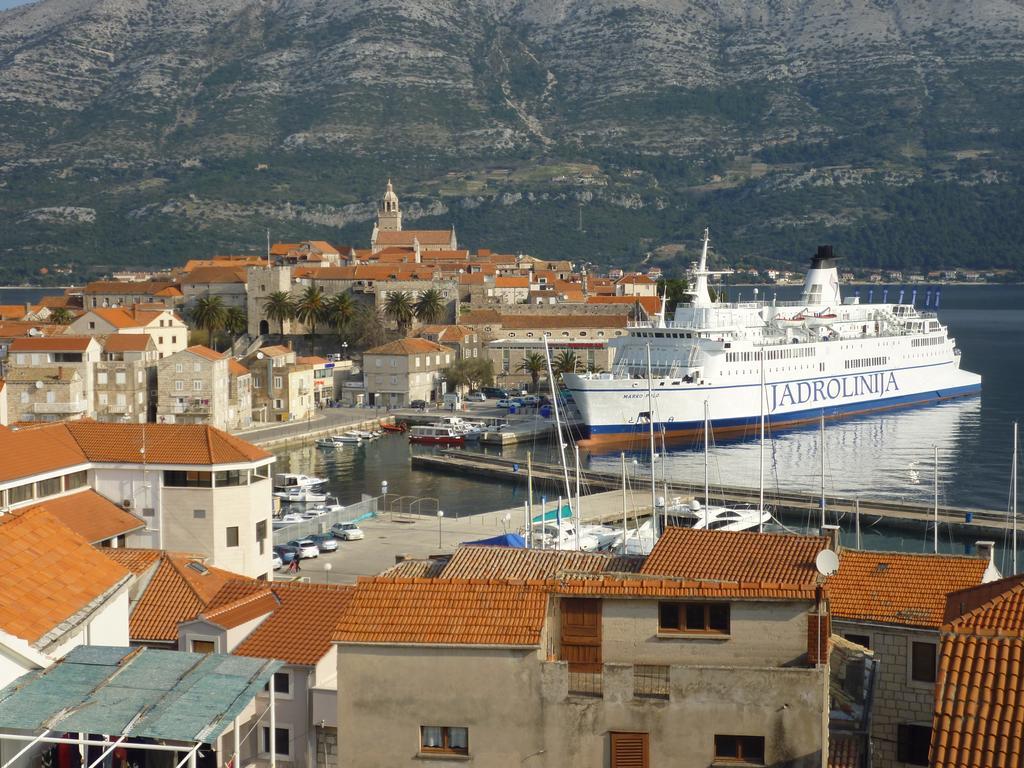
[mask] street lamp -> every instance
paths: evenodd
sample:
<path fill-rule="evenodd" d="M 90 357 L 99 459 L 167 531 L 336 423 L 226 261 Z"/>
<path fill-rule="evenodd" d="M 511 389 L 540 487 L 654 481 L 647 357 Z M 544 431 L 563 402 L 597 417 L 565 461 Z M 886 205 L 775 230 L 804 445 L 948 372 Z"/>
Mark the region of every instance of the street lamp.
<path fill-rule="evenodd" d="M 444 512 L 442 510 L 438 510 L 437 512 L 439 537 L 439 548 L 443 547 L 442 542 L 442 521 L 444 516 Z"/>
<path fill-rule="evenodd" d="M 388 487 L 388 483 L 386 480 L 382 480 L 380 485 L 381 497 L 381 502 L 386 508 L 386 498 Z M 391 521 L 393 522 L 393 516 Z"/>
<path fill-rule="evenodd" d="M 348 345 L 347 341 L 343 341 L 341 346 L 342 346 L 343 359 L 346 360 L 348 359 L 347 354 Z"/>
<path fill-rule="evenodd" d="M 325 575 L 326 583 L 329 584 L 330 573 L 332 569 L 332 564 L 327 562 L 324 566 Z"/>

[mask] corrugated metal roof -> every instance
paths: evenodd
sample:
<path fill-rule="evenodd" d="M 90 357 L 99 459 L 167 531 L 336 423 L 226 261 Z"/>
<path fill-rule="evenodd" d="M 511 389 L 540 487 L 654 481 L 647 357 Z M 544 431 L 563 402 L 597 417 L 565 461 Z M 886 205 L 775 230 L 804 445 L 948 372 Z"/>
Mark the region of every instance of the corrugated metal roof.
<path fill-rule="evenodd" d="M 282 665 L 277 661 L 220 654 L 205 654 L 138 648 L 79 646 L 48 670 L 29 672 L 0 691 L 0 729 L 15 729 L 36 732 L 47 729 L 206 743 L 223 733 Z"/>

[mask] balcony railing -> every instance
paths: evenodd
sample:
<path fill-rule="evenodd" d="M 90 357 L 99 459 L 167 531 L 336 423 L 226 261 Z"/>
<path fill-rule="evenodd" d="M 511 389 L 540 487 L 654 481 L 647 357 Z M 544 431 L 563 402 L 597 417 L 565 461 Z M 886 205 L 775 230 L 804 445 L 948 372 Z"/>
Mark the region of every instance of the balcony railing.
<path fill-rule="evenodd" d="M 127 404 L 108 404 L 105 409 L 110 413 L 122 414 L 127 413 L 130 411 L 131 406 Z"/>
<path fill-rule="evenodd" d="M 173 414 L 203 414 L 208 413 L 212 410 L 210 403 L 197 400 L 182 404 L 175 404 L 172 410 Z"/>
<path fill-rule="evenodd" d="M 84 400 L 70 402 L 57 402 L 35 403 L 33 406 L 33 412 L 43 414 L 82 413 L 88 411 L 88 403 Z"/>
<path fill-rule="evenodd" d="M 670 699 L 670 680 L 669 665 L 635 665 L 633 672 L 633 694 L 635 698 Z"/>
<path fill-rule="evenodd" d="M 568 672 L 568 691 L 569 695 L 603 697 L 603 671 L 574 671 L 570 669 Z"/>

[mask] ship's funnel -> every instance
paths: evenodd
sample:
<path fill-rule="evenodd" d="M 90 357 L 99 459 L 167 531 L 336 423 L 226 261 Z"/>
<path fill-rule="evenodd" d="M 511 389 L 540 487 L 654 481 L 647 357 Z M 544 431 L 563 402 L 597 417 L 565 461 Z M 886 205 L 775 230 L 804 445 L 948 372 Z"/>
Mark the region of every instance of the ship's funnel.
<path fill-rule="evenodd" d="M 837 306 L 842 303 L 840 295 L 838 273 L 835 265 L 838 258 L 834 255 L 832 245 L 820 245 L 812 258 L 810 267 L 806 275 L 801 302 L 809 306 L 823 305 L 828 306 Z"/>

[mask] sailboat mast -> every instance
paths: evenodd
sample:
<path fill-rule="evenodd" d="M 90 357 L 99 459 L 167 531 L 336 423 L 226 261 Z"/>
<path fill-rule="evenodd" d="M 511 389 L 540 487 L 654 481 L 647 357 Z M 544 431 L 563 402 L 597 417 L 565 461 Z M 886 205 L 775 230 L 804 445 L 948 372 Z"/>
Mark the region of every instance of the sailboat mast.
<path fill-rule="evenodd" d="M 622 485 L 622 513 L 623 517 L 622 554 L 626 554 L 626 539 L 628 528 L 628 516 L 626 492 L 626 487 L 627 479 L 625 453 L 621 451 L 620 455 L 621 463 Z"/>
<path fill-rule="evenodd" d="M 764 352 L 762 348 L 760 356 L 760 383 L 759 392 L 760 414 L 760 436 L 759 459 L 759 486 L 758 529 L 759 533 L 763 533 L 764 505 L 764 458 L 765 436 L 765 375 Z"/>
<path fill-rule="evenodd" d="M 576 537 L 576 549 L 580 550 L 580 526 L 582 521 L 581 508 L 581 484 L 580 480 L 581 476 L 580 457 L 579 445 L 574 445 L 575 461 L 575 481 L 576 503 L 575 507 L 576 513 L 575 526 L 574 526 Z"/>
<path fill-rule="evenodd" d="M 552 398 L 556 425 L 556 431 L 558 436 L 560 461 L 563 475 L 566 496 L 570 501 L 572 497 L 565 451 L 566 447 L 561 425 L 557 389 L 552 367 L 548 342 L 545 335 L 544 342 L 545 358 Z M 556 524 L 560 527 L 562 516 L 562 511 L 560 507 L 556 514 Z"/>
<path fill-rule="evenodd" d="M 709 515 L 707 507 L 709 502 L 709 466 L 708 462 L 709 444 L 709 413 L 708 402 L 706 399 L 704 402 L 704 527 L 706 531 L 709 523 Z"/>
<path fill-rule="evenodd" d="M 1018 475 L 1018 423 L 1015 421 L 1013 425 L 1013 439 L 1014 443 L 1013 447 L 1012 480 L 1012 573 L 1014 576 L 1018 572 L 1017 563 L 1017 497 Z"/>
<path fill-rule="evenodd" d="M 933 541 L 933 552 L 938 554 L 938 537 L 939 517 L 938 494 L 938 453 L 937 446 L 933 446 L 933 492 L 934 504 L 933 508 L 934 512 Z"/>
<path fill-rule="evenodd" d="M 859 499 L 859 496 L 855 498 L 855 521 L 856 543 L 856 547 L 858 550 L 862 549 L 861 527 Z"/>
<path fill-rule="evenodd" d="M 649 433 L 651 468 L 651 500 L 652 504 L 651 515 L 652 524 L 655 532 L 655 540 L 657 540 L 656 490 L 655 442 L 654 433 L 653 390 L 652 359 L 651 345 L 647 343 L 647 370 L 649 422 Z"/>
<path fill-rule="evenodd" d="M 820 469 L 821 477 L 821 496 L 820 500 L 821 512 L 821 528 L 823 532 L 826 524 L 825 474 L 825 421 L 824 410 L 822 410 L 820 418 L 820 461 L 821 465 Z"/>
<path fill-rule="evenodd" d="M 528 517 L 527 546 L 533 548 L 532 536 L 533 528 L 533 484 L 532 461 L 532 452 L 527 450 L 527 480 L 528 488 L 527 505 Z"/>

